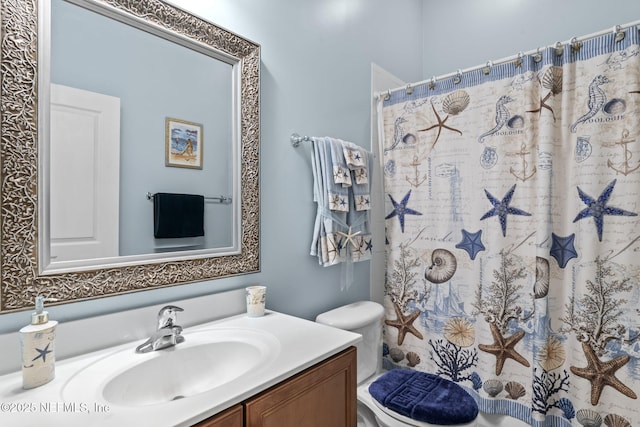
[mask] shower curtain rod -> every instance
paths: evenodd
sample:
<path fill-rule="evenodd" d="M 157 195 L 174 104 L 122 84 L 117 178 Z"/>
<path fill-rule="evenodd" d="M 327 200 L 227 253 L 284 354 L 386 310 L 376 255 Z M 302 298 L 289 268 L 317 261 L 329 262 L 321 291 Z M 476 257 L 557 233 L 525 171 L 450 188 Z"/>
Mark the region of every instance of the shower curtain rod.
<path fill-rule="evenodd" d="M 376 98 L 384 97 L 386 99 L 394 92 L 401 90 L 411 91 L 413 87 L 429 83 L 434 84 L 438 81 L 457 76 L 460 77 L 464 74 L 478 69 L 487 68 L 489 69 L 493 66 L 506 63 L 529 56 L 539 54 L 543 49 L 550 48 L 555 48 L 561 51 L 565 45 L 573 46 L 577 46 L 583 42 L 613 32 L 616 36 L 616 40 L 619 41 L 625 37 L 625 30 L 640 25 L 640 19 L 623 25 L 616 25 L 613 29 L 603 30 L 580 37 L 576 37 L 564 42 L 556 42 L 555 44 L 537 48 L 523 53 L 523 52 L 493 61 L 489 61 L 483 65 L 478 65 L 464 69 L 458 69 L 457 71 L 441 75 L 437 77 L 433 76 L 432 78 L 413 83 L 403 86 L 375 93 Z"/>

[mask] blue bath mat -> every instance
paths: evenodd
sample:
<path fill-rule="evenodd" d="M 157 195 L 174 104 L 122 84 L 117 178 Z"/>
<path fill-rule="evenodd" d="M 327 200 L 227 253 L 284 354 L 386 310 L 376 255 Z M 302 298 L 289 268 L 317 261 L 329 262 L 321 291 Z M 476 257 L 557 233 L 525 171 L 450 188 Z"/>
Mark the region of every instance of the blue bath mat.
<path fill-rule="evenodd" d="M 478 407 L 474 399 L 461 387 L 457 384 L 433 374 L 409 370 L 395 369 L 384 374 L 370 385 L 369 392 L 379 403 L 395 412 L 415 420 L 438 425 L 450 425 L 467 423 L 475 419 L 478 413 Z"/>

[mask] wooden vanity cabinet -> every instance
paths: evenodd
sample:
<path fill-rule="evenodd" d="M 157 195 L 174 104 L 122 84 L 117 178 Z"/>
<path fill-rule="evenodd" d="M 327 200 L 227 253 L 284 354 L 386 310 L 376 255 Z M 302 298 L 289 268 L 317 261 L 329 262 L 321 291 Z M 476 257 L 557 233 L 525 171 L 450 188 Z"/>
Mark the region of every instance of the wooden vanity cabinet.
<path fill-rule="evenodd" d="M 195 425 L 194 427 L 244 427 L 243 405 L 239 404 L 207 419 Z"/>
<path fill-rule="evenodd" d="M 356 370 L 357 364 L 355 347 L 350 348 L 300 373 L 230 409 L 198 424 L 196 427 L 355 427 L 357 423 L 357 398 L 356 394 L 357 376 Z M 243 415 L 238 422 L 237 412 L 239 407 L 243 409 Z"/>
<path fill-rule="evenodd" d="M 356 369 L 356 349 L 352 347 L 343 352 L 312 367 L 245 402 L 245 427 L 355 427 L 357 422 Z"/>

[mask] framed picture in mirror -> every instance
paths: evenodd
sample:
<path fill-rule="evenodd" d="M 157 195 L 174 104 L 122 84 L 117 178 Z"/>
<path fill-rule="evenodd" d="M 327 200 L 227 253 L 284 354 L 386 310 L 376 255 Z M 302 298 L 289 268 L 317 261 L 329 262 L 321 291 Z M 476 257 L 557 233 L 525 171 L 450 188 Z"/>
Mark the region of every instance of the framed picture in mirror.
<path fill-rule="evenodd" d="M 191 122 L 179 119 L 166 117 L 165 165 L 169 167 L 177 167 L 198 169 L 202 169 L 203 128 L 201 124 Z"/>

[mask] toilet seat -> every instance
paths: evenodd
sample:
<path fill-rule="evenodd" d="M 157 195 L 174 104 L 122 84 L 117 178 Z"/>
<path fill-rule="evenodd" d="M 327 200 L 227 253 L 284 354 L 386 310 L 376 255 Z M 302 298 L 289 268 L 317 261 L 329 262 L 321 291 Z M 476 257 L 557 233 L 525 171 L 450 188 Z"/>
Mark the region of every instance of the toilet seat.
<path fill-rule="evenodd" d="M 382 372 L 367 379 L 357 386 L 357 393 L 358 403 L 361 403 L 374 414 L 377 421 L 380 427 L 435 427 L 436 425 L 411 419 L 385 408 L 374 399 L 369 392 L 369 385 L 385 373 Z M 465 424 L 456 424 L 455 427 L 469 427 L 476 426 L 475 420 Z"/>
<path fill-rule="evenodd" d="M 435 424 L 425 423 L 425 422 L 413 420 L 385 407 L 376 400 L 372 399 L 373 402 L 379 409 L 392 418 L 402 422 L 402 424 L 398 424 L 398 426 L 426 427 L 432 427 L 436 426 Z M 452 426 L 459 427 L 468 427 L 475 426 L 476 424 L 475 420 L 469 423 L 461 424 L 456 424 Z M 396 427 L 391 425 L 388 427 Z"/>

